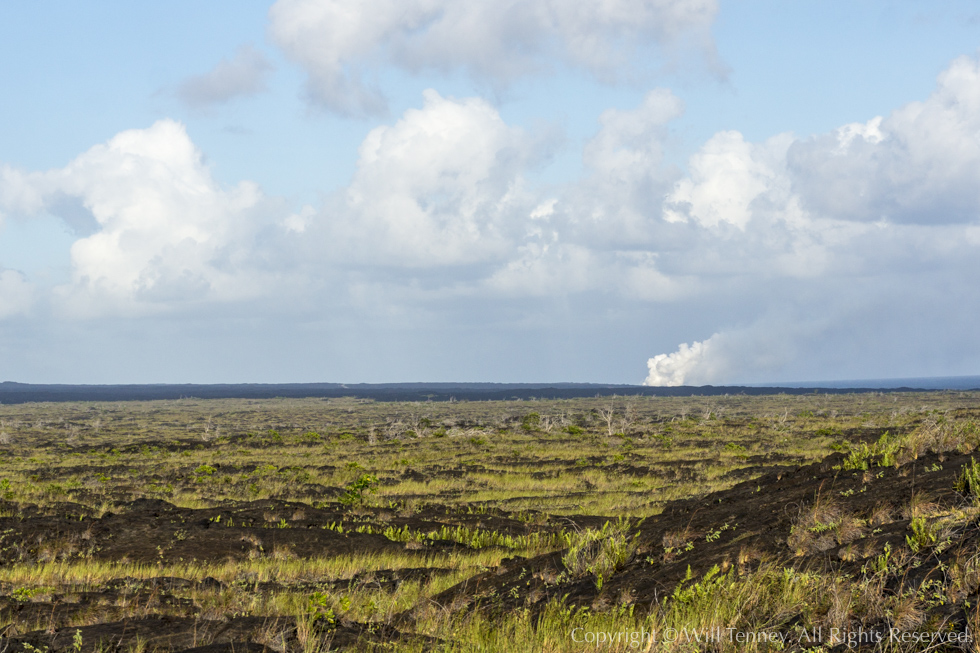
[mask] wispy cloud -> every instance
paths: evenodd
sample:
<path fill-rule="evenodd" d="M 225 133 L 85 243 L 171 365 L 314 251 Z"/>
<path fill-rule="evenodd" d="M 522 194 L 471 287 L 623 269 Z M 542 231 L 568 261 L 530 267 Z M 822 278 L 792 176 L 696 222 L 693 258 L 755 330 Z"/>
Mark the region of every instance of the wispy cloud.
<path fill-rule="evenodd" d="M 176 88 L 176 96 L 186 105 L 195 109 L 203 109 L 228 102 L 239 97 L 256 95 L 266 90 L 266 81 L 274 67 L 262 53 L 250 45 L 241 46 L 232 58 L 223 59 L 209 72 L 187 78 Z"/>
<path fill-rule="evenodd" d="M 414 72 L 423 70 L 462 71 L 474 78 L 500 87 L 519 77 L 546 72 L 557 63 L 584 69 L 603 81 L 613 82 L 638 72 L 631 54 L 659 52 L 661 60 L 670 59 L 675 49 L 693 47 L 710 66 L 718 68 L 710 27 L 717 12 L 717 0 L 624 0 L 578 3 L 556 0 L 371 0 L 353 3 L 342 0 L 279 0 L 270 10 L 270 35 L 288 56 L 304 67 L 308 75 L 307 92 L 309 100 L 316 105 L 344 115 L 377 115 L 387 110 L 384 90 L 367 82 L 383 64 Z"/>

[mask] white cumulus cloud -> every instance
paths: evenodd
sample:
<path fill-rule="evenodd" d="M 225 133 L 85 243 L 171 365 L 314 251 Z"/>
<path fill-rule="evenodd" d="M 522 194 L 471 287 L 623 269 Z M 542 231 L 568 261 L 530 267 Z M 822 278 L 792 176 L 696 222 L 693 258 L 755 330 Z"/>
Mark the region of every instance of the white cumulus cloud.
<path fill-rule="evenodd" d="M 905 105 L 884 118 L 874 118 L 865 124 L 844 126 L 833 132 L 798 142 L 788 150 L 787 161 L 794 189 L 802 197 L 804 207 L 816 214 L 837 219 L 919 224 L 963 223 L 980 219 L 980 61 L 971 57 L 960 57 L 940 74 L 936 90 L 926 100 Z"/>
<path fill-rule="evenodd" d="M 520 129 L 507 125 L 491 105 L 476 98 L 458 100 L 444 97 L 432 90 L 425 92 L 423 108 L 409 110 L 393 125 L 374 128 L 361 144 L 357 171 L 334 215 L 324 219 L 331 232 L 331 241 L 341 247 L 336 254 L 373 265 L 423 267 L 477 263 L 506 256 L 533 210 L 532 198 L 524 193 L 521 173 L 525 165 L 535 156 L 535 143 Z"/>
<path fill-rule="evenodd" d="M 748 143 L 738 131 L 725 131 L 712 136 L 690 159 L 688 176 L 676 182 L 664 202 L 664 216 L 672 222 L 694 221 L 710 229 L 732 224 L 744 231 L 752 220 L 760 220 L 767 230 L 775 220 L 790 223 L 811 234 L 836 230 L 840 235 L 841 223 L 889 222 L 896 225 L 970 223 L 980 219 L 980 91 L 980 60 L 965 57 L 957 59 L 939 76 L 937 88 L 926 100 L 907 104 L 886 117 L 874 117 L 864 123 L 847 124 L 825 134 L 797 140 L 790 134 L 777 135 L 762 143 Z M 849 229 L 852 236 L 863 230 Z"/>
<path fill-rule="evenodd" d="M 642 184 L 649 178 L 660 178 L 663 158 L 663 141 L 666 135 L 666 125 L 683 114 L 683 102 L 667 89 L 655 89 L 647 93 L 639 107 L 632 110 L 608 109 L 599 116 L 600 129 L 596 136 L 587 144 L 583 153 L 584 161 L 604 183 L 612 185 Z"/>
<path fill-rule="evenodd" d="M 690 176 L 677 182 L 665 201 L 665 218 L 669 221 L 685 221 L 691 218 L 706 227 L 713 227 L 725 222 L 744 230 L 753 215 L 752 203 L 762 194 L 775 188 L 785 177 L 785 153 L 792 140 L 788 135 L 774 137 L 764 144 L 758 145 L 746 142 L 738 131 L 726 131 L 714 135 L 689 161 Z"/>
<path fill-rule="evenodd" d="M 98 315 L 107 312 L 136 313 L 160 310 L 172 305 L 207 300 L 227 301 L 244 298 L 259 290 L 255 279 L 243 283 L 250 255 L 251 241 L 258 226 L 254 214 L 262 198 L 257 186 L 246 181 L 231 189 L 222 188 L 212 177 L 181 123 L 163 119 L 148 128 L 121 132 L 104 144 L 94 146 L 61 169 L 14 175 L 8 173 L 2 200 L 4 205 L 17 205 L 21 212 L 54 211 L 70 197 L 82 205 L 96 221 L 92 233 L 75 241 L 70 252 L 72 282 L 55 289 L 64 306 L 73 314 Z M 14 192 L 9 192 L 9 179 L 15 179 Z"/>
<path fill-rule="evenodd" d="M 933 359 L 922 329 L 933 331 L 935 339 L 952 342 L 960 326 L 976 320 L 972 300 L 962 299 L 941 309 L 947 324 L 924 317 L 937 313 L 919 289 L 941 288 L 940 297 L 974 297 L 974 275 L 980 255 L 974 235 L 980 220 L 980 60 L 961 56 L 939 75 L 935 91 L 923 101 L 906 104 L 888 115 L 845 125 L 825 134 L 799 139 L 785 133 L 754 144 L 733 130 L 715 134 L 690 158 L 687 176 L 675 182 L 662 205 L 664 219 L 678 227 L 699 227 L 687 233 L 686 250 L 658 252 L 657 270 L 671 277 L 684 272 L 697 279 L 703 298 L 743 297 L 745 303 L 756 303 L 760 314 L 783 310 L 782 320 L 760 320 L 743 329 L 725 329 L 725 321 L 746 322 L 748 314 L 698 318 L 699 329 L 717 331 L 711 338 L 650 359 L 648 384 L 731 382 L 755 376 L 776 377 L 798 350 L 823 350 L 822 360 L 794 363 L 816 365 L 833 359 L 843 366 L 855 358 L 870 360 L 898 342 L 915 343 L 923 366 Z M 886 307 L 924 322 L 901 336 L 887 317 Z M 873 300 L 880 310 L 869 313 L 865 308 Z M 956 348 L 974 351 L 962 338 Z M 837 316 L 835 325 L 825 323 L 828 315 Z"/>
<path fill-rule="evenodd" d="M 587 173 L 583 179 L 567 185 L 555 206 L 557 217 L 553 222 L 562 232 L 562 238 L 574 240 L 589 247 L 612 251 L 619 248 L 636 251 L 651 247 L 662 234 L 662 202 L 671 185 L 679 175 L 678 171 L 664 162 L 664 144 L 669 136 L 670 123 L 683 114 L 683 102 L 668 89 L 657 88 L 648 92 L 637 108 L 607 109 L 598 118 L 599 127 L 594 137 L 587 142 L 582 154 Z"/>

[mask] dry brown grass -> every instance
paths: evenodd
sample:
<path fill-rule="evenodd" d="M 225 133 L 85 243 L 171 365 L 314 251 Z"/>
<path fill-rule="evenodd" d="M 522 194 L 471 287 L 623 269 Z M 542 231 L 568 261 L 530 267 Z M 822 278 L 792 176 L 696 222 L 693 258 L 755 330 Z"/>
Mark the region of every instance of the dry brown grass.
<path fill-rule="evenodd" d="M 872 527 L 878 527 L 892 522 L 894 513 L 893 507 L 888 502 L 877 502 L 868 516 L 867 522 Z"/>
<path fill-rule="evenodd" d="M 906 504 L 902 507 L 901 514 L 903 519 L 911 520 L 919 518 L 927 518 L 933 516 L 939 509 L 939 505 L 932 500 L 927 493 L 919 491 L 914 493 Z"/>
<path fill-rule="evenodd" d="M 786 542 L 790 548 L 797 556 L 801 556 L 824 551 L 832 548 L 838 544 L 836 530 L 843 515 L 841 508 L 833 499 L 818 495 L 814 502 L 801 508 L 791 528 L 791 532 Z"/>

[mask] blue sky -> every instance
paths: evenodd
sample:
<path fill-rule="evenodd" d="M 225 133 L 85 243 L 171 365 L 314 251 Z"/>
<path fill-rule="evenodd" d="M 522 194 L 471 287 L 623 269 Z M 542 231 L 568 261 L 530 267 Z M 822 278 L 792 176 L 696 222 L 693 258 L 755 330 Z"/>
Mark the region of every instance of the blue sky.
<path fill-rule="evenodd" d="M 0 378 L 29 382 L 574 381 L 714 384 L 787 380 L 976 374 L 980 219 L 980 12 L 973 3 L 626 0 L 604 3 L 413 0 L 282 0 L 272 2 L 6 3 L 0 10 Z"/>

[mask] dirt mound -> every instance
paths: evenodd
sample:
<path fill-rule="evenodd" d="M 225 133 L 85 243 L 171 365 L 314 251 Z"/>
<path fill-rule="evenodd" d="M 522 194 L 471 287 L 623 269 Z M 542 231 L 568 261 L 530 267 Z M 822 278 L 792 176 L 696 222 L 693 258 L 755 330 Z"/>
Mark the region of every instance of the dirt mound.
<path fill-rule="evenodd" d="M 785 567 L 828 574 L 841 573 L 856 577 L 889 553 L 901 551 L 907 563 L 886 579 L 882 589 L 890 596 L 901 596 L 949 577 L 949 570 L 980 549 L 980 514 L 956 487 L 973 456 L 953 453 L 925 455 L 902 466 L 844 469 L 845 456 L 836 453 L 819 463 L 788 470 L 780 469 L 725 491 L 668 503 L 661 515 L 647 519 L 637 529 L 635 544 L 627 558 L 599 583 L 595 574 L 569 568 L 566 550 L 527 559 L 507 559 L 497 568 L 472 577 L 432 598 L 446 609 L 484 610 L 499 615 L 518 608 L 542 609 L 557 599 L 570 606 L 604 609 L 627 601 L 639 611 L 651 611 L 686 583 L 693 584 L 718 570 L 735 572 L 734 578 L 758 568 L 761 560 L 777 561 Z M 949 628 L 967 626 L 980 582 L 980 576 L 961 590 L 955 601 L 936 601 L 920 619 L 937 618 Z M 947 525 L 941 535 L 925 539 L 916 555 L 910 554 L 912 521 L 940 520 L 939 514 L 954 514 L 965 506 L 969 511 L 965 520 Z M 415 615 L 410 610 L 400 618 L 410 624 Z M 887 631 L 891 625 L 884 618 L 878 622 Z"/>

